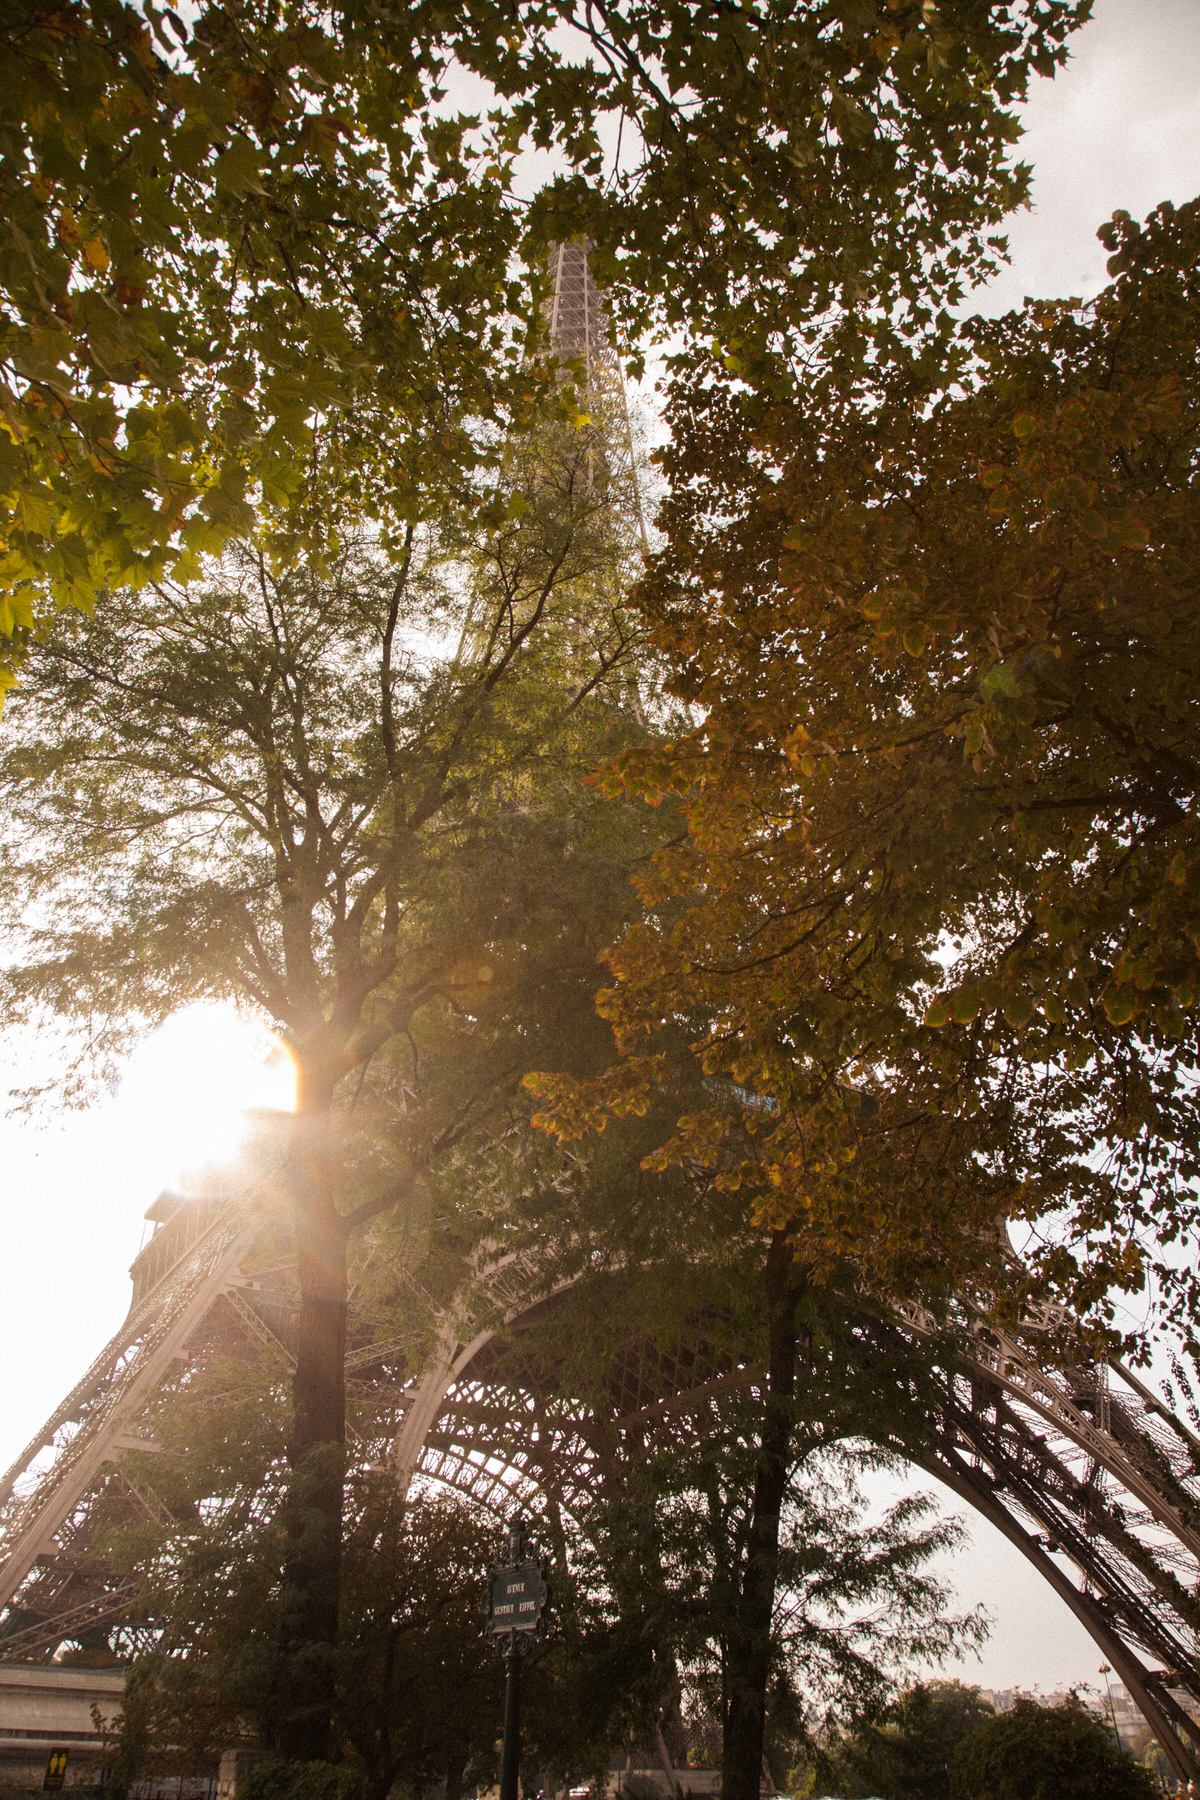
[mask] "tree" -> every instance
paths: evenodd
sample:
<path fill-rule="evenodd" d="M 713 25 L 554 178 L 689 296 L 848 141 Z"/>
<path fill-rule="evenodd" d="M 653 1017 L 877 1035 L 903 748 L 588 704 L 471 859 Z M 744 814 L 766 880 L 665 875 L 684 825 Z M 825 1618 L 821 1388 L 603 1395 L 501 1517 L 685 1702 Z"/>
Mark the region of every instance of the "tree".
<path fill-rule="evenodd" d="M 417 1494 L 402 1504 L 389 1477 L 359 1471 L 349 1486 L 339 1645 L 333 1655 L 335 1679 L 329 1752 L 336 1763 L 346 1762 L 366 1800 L 382 1800 L 398 1779 L 412 1791 L 443 1778 L 453 1800 L 462 1792 L 465 1775 L 491 1780 L 497 1719 L 502 1709 L 502 1666 L 483 1636 L 480 1598 L 495 1539 L 495 1526 L 454 1495 Z M 207 1516 L 196 1510 L 197 1494 L 177 1479 L 168 1485 L 176 1502 L 185 1490 L 191 1514 L 110 1546 L 124 1567 L 140 1577 L 143 1596 L 166 1622 L 157 1646 L 131 1666 L 119 1723 L 113 1779 L 137 1780 L 149 1759 L 208 1774 L 225 1748 L 270 1730 L 274 1707 L 275 1641 L 281 1619 L 278 1556 L 270 1501 L 281 1494 L 279 1454 L 253 1462 L 254 1495 L 229 1481 L 237 1457 L 264 1451 L 262 1428 L 248 1431 L 225 1449 L 225 1481 L 202 1496 Z M 280 1414 L 281 1393 L 256 1395 Z M 193 1439 L 190 1475 L 197 1473 Z"/>
<path fill-rule="evenodd" d="M 994 1709 L 981 1698 L 979 1689 L 956 1682 L 921 1682 L 896 1697 L 876 1719 L 864 1716 L 820 1746 L 814 1759 L 816 1784 L 852 1799 L 885 1792 L 895 1800 L 959 1800 L 954 1771 L 957 1747 L 992 1718 Z"/>
<path fill-rule="evenodd" d="M 762 1515 L 748 1503 L 759 1498 L 752 1483 L 751 1433 L 732 1447 L 724 1432 L 691 1463 L 704 1486 L 687 1493 L 688 1470 L 673 1471 L 660 1534 L 684 1613 L 678 1656 L 686 1688 L 721 1720 L 723 1782 L 746 1789 L 750 1753 L 757 1752 L 759 1774 L 764 1753 L 777 1778 L 812 1751 L 812 1723 L 845 1709 L 878 1707 L 895 1682 L 919 1660 L 961 1655 L 979 1643 L 987 1630 L 978 1615 L 948 1616 L 946 1588 L 924 1568 L 930 1557 L 958 1542 L 960 1526 L 930 1519 L 929 1496 L 910 1493 L 877 1521 L 869 1521 L 858 1481 L 863 1472 L 897 1467 L 886 1455 L 836 1437 L 843 1420 L 829 1428 L 829 1448 L 818 1448 L 811 1425 L 800 1427 L 789 1458 L 763 1676 L 754 1665 L 751 1560 L 758 1547 L 747 1541 Z M 736 1414 L 725 1431 L 737 1432 Z"/>
<path fill-rule="evenodd" d="M 1137 1290 L 1151 1264 L 1188 1330 L 1194 1275 L 1154 1252 L 1194 1228 L 1196 940 L 1188 871 L 1196 853 L 1189 784 L 1198 765 L 1195 706 L 1196 209 L 1160 209 L 1143 233 L 1119 218 L 1110 229 L 1117 281 L 1091 308 L 1034 306 L 999 323 L 967 322 L 959 388 L 937 390 L 927 360 L 899 358 L 809 406 L 682 378 L 674 390 L 665 543 L 636 601 L 699 724 L 672 743 L 630 748 L 605 775 L 607 791 L 684 804 L 690 835 L 664 850 L 640 883 L 646 912 L 608 956 L 617 981 L 602 999 L 622 1057 L 599 1082 L 540 1073 L 530 1084 L 548 1102 L 539 1120 L 567 1141 L 647 1103 L 685 1057 L 699 1062 L 708 1089 L 650 1161 L 705 1172 L 770 1234 L 781 1410 L 790 1403 L 788 1341 L 798 1293 L 849 1264 L 877 1299 L 920 1292 L 936 1311 L 956 1295 L 1012 1320 L 1033 1297 L 1064 1301 L 1101 1332 L 1112 1315 L 1111 1289 Z M 781 1465 L 763 1438 L 762 1530 L 770 1542 Z M 1023 1262 L 1007 1255 L 1003 1219 L 1033 1228 Z"/>
<path fill-rule="evenodd" d="M 965 1738 L 955 1753 L 955 1775 L 959 1792 L 973 1800 L 1144 1800 L 1155 1794 L 1155 1785 L 1150 1775 L 1114 1742 L 1111 1728 L 1088 1709 L 1074 1693 L 1060 1703 L 1048 1707 L 1020 1697 L 1010 1709 Z"/>
<path fill-rule="evenodd" d="M 581 1660 L 596 1659 L 588 1694 L 604 1690 L 612 1665 L 632 1687 L 626 1727 L 631 1741 L 654 1744 L 656 1731 L 677 1742 L 692 1714 L 718 1720 L 725 1792 L 756 1791 L 766 1743 L 781 1773 L 808 1742 L 809 1719 L 839 1704 L 881 1705 L 895 1676 L 918 1657 L 962 1653 L 983 1631 L 979 1618 L 947 1619 L 944 1590 L 923 1569 L 929 1556 L 955 1539 L 954 1526 L 927 1523 L 925 1498 L 911 1494 L 880 1522 L 865 1519 L 856 1477 L 918 1450 L 930 1428 L 920 1370 L 897 1372 L 893 1354 L 844 1296 L 797 1281 L 786 1323 L 768 1306 L 763 1244 L 710 1188 L 675 1224 L 676 1247 L 595 1294 L 581 1287 L 539 1333 L 521 1333 L 520 1367 L 554 1370 L 553 1391 L 592 1396 L 583 1435 L 593 1458 L 592 1492 L 570 1544 L 576 1581 L 585 1593 L 603 1595 L 608 1622 L 603 1654 L 580 1647 Z M 613 1369 L 646 1368 L 635 1387 L 644 1398 L 632 1415 L 613 1418 Z M 697 1388 L 651 1400 L 660 1356 L 668 1367 L 691 1366 Z"/>
<path fill-rule="evenodd" d="M 347 1544 L 352 1576 L 346 1590 L 347 1622 L 339 1680 L 338 1726 L 366 1770 L 368 1800 L 383 1800 L 397 1778 L 415 1789 L 444 1776 L 448 1800 L 459 1800 L 465 1781 L 492 1781 L 496 1727 L 502 1708 L 502 1664 L 483 1634 L 481 1596 L 496 1543 L 495 1524 L 452 1495 L 424 1495 L 402 1508 L 387 1476 L 362 1493 Z"/>
<path fill-rule="evenodd" d="M 474 558 L 470 591 L 435 566 L 432 541 L 412 528 L 398 557 L 354 547 L 324 576 L 300 566 L 276 573 L 254 545 L 228 560 L 207 588 L 113 595 L 102 616 L 61 633 L 36 657 L 14 713 L 21 733 L 0 770 L 7 806 L 9 918 L 35 905 L 41 918 L 5 979 L 10 1012 L 40 1008 L 94 1022 L 93 1047 L 109 1050 L 191 997 L 235 997 L 275 1022 L 297 1066 L 297 1101 L 282 1149 L 300 1298 L 288 1452 L 290 1474 L 283 1644 L 293 1674 L 281 1682 L 276 1742 L 302 1760 L 323 1754 L 332 1666 L 307 1648 L 336 1642 L 344 1452 L 347 1253 L 353 1235 L 414 1191 L 517 1082 L 525 1067 L 517 1022 L 529 942 L 563 953 L 602 901 L 597 889 L 576 912 L 569 849 L 589 855 L 589 813 L 576 804 L 570 771 L 640 727 L 622 708 L 635 651 L 618 605 L 622 555 L 613 495 L 590 482 L 588 433 L 569 429 L 510 458 L 491 535 L 468 542 L 449 524 L 439 554 Z M 381 1084 L 392 1086 L 393 1114 L 364 1163 L 343 1156 L 334 1114 Z M 559 879 L 539 893 L 522 892 L 521 854 L 540 821 L 559 836 Z"/>
<path fill-rule="evenodd" d="M 0 452 L 5 682 L 56 604 L 86 606 L 109 587 L 196 574 L 196 556 L 247 530 L 249 505 L 266 510 L 281 540 L 321 557 L 360 512 L 395 534 L 445 492 L 480 499 L 474 479 L 543 382 L 518 351 L 539 329 L 540 282 L 520 278 L 553 238 L 587 230 L 629 325 L 688 323 L 701 359 L 727 357 L 763 387 L 785 379 L 812 323 L 840 310 L 844 355 L 860 356 L 903 318 L 919 320 L 995 259 L 995 227 L 1027 191 L 1028 171 L 1007 166 L 1017 102 L 1033 70 L 1052 73 L 1091 0 L 1050 0 L 1009 10 L 954 0 L 933 11 L 909 0 L 881 14 L 848 1 L 734 17 L 692 4 L 570 8 L 530 0 L 499 18 L 486 0 L 445 8 L 428 0 L 398 10 L 372 3 L 202 6 L 187 23 L 156 0 L 25 1 L 6 15 L 3 190 L 11 230 L 0 257 L 6 422 Z M 512 200 L 513 156 L 530 145 L 555 151 L 566 167 L 528 214 Z M 445 82 L 456 66 L 484 80 L 496 99 L 486 118 L 445 116 Z M 625 151 L 604 183 L 603 125 L 620 120 Z"/>
<path fill-rule="evenodd" d="M 666 548 L 641 592 L 642 612 L 703 722 L 673 746 L 629 753 L 609 780 L 653 801 L 668 791 L 687 802 L 690 836 L 643 885 L 650 917 L 612 955 L 617 984 L 605 1002 L 626 1058 L 598 1090 L 546 1085 L 559 1126 L 583 1129 L 590 1110 L 628 1106 L 666 1069 L 653 1040 L 668 1012 L 693 1018 L 695 1053 L 714 1082 L 712 1103 L 684 1119 L 661 1160 L 699 1159 L 772 1224 L 796 1219 L 814 1255 L 855 1256 L 879 1292 L 912 1287 L 932 1246 L 946 1273 L 1015 1312 L 1033 1290 L 1105 1324 L 1112 1287 L 1137 1291 L 1151 1264 L 1187 1330 L 1193 1277 L 1156 1252 L 1192 1230 L 1198 1140 L 1188 1072 L 1196 1055 L 1197 931 L 1194 902 L 1195 644 L 1197 208 L 1161 209 L 1142 231 L 1120 218 L 1107 230 L 1117 280 L 1090 308 L 1057 304 L 961 328 L 976 365 L 965 392 L 931 393 L 920 367 L 898 364 L 824 414 L 688 386 L 677 393 Z M 993 1255 L 998 1214 L 1033 1228 L 1021 1270 Z"/>

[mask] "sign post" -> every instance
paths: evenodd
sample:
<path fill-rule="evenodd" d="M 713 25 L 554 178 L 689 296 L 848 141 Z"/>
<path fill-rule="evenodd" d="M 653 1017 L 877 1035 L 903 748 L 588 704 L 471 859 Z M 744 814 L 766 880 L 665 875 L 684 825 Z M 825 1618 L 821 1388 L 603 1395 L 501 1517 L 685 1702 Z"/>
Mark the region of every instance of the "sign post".
<path fill-rule="evenodd" d="M 541 1566 L 526 1538 L 524 1522 L 518 1514 L 509 1527 L 502 1556 L 491 1569 L 488 1604 L 488 1634 L 505 1655 L 507 1668 L 505 1723 L 499 1800 L 518 1800 L 520 1752 L 520 1684 L 522 1660 L 545 1634 L 550 1591 Z"/>

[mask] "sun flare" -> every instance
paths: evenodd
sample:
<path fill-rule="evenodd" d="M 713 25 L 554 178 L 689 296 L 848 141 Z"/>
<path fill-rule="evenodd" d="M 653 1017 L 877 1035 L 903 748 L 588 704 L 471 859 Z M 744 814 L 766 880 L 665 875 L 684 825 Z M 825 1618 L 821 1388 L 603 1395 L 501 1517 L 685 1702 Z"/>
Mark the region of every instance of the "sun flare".
<path fill-rule="evenodd" d="M 190 1191 L 205 1184 L 207 1172 L 234 1159 L 249 1129 L 248 1113 L 263 1109 L 291 1111 L 295 1097 L 295 1072 L 287 1050 L 264 1025 L 227 1006 L 193 1005 L 173 1016 L 139 1045 L 118 1087 L 116 1105 L 122 1141 L 127 1144 L 139 1188 Z"/>

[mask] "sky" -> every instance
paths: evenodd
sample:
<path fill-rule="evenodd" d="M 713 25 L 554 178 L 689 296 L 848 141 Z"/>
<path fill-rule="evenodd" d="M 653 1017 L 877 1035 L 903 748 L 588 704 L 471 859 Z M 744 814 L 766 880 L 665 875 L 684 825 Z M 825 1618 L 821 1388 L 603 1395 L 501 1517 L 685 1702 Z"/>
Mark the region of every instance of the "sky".
<path fill-rule="evenodd" d="M 79 1377 L 124 1316 L 129 1300 L 128 1266 L 143 1240 L 143 1212 L 159 1190 L 230 1138 L 238 1107 L 287 1106 L 291 1070 L 261 1026 L 232 1016 L 194 1008 L 140 1047 L 117 1090 L 86 1111 L 47 1118 L 0 1117 L 0 1468 L 6 1467 Z M 1200 193 L 1200 0 L 1098 0 L 1093 21 L 1076 36 L 1071 65 L 1054 81 L 1039 80 L 1023 115 L 1027 132 L 1017 153 L 1034 167 L 1032 207 L 1009 225 L 1012 265 L 973 298 L 979 311 L 1002 313 L 1027 295 L 1092 297 L 1105 282 L 1105 254 L 1094 234 L 1118 208 L 1141 218 L 1163 199 L 1181 203 Z M 1014 1548 L 982 1521 L 970 1521 L 967 1546 L 941 1567 L 964 1610 L 982 1602 L 994 1622 L 982 1659 L 951 1671 L 985 1686 L 1052 1689 L 1081 1682 L 1099 1685 L 1100 1655 L 1092 1641 Z M 26 1032 L 0 1040 L 0 1092 L 37 1083 L 50 1074 L 54 1050 L 47 1040 Z"/>

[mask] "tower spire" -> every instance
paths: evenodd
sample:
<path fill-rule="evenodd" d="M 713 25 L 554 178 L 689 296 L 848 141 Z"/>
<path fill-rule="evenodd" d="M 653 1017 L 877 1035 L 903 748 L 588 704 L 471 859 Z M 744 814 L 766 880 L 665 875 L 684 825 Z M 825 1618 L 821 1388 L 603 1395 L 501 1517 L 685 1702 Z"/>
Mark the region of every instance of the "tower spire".
<path fill-rule="evenodd" d="M 578 360 L 583 362 L 587 408 L 596 445 L 589 453 L 589 479 L 613 482 L 627 489 L 626 508 L 631 508 L 637 537 L 645 554 L 648 542 L 636 472 L 632 428 L 620 359 L 615 346 L 612 323 L 590 266 L 591 241 L 585 237 L 555 244 L 550 257 L 552 292 L 547 309 L 552 353 L 563 362 Z"/>
<path fill-rule="evenodd" d="M 590 242 L 585 238 L 557 244 L 551 254 L 551 274 L 553 286 L 549 321 L 552 347 L 562 359 L 582 358 L 590 385 L 602 369 L 606 374 L 617 373 L 616 358 L 602 299 L 591 272 L 589 260 Z"/>

